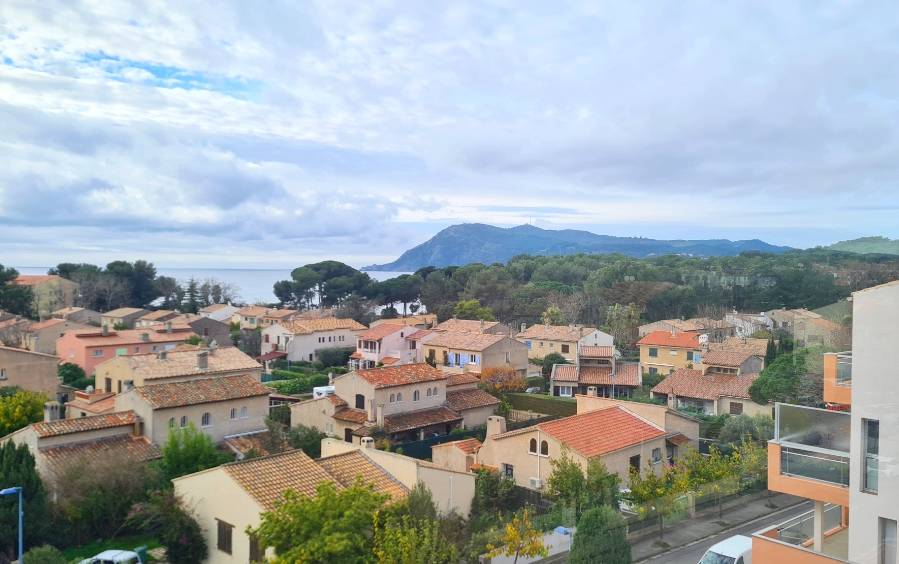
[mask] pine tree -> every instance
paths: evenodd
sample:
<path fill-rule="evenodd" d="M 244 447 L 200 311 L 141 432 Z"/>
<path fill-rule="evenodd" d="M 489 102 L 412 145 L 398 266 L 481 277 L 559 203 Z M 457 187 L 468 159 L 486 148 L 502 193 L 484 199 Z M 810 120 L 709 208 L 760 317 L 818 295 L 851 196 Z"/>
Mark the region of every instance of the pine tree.
<path fill-rule="evenodd" d="M 573 564 L 629 564 L 631 560 L 631 550 L 627 538 L 626 524 L 620 514 L 609 506 L 602 505 L 586 511 L 578 522 L 570 553 L 569 562 Z"/>

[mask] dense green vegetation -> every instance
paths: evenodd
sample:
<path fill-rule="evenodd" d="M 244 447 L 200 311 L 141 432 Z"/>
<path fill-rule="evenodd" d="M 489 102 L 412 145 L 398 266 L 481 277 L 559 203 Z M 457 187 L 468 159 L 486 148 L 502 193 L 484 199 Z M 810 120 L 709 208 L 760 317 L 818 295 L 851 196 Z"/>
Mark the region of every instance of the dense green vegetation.
<path fill-rule="evenodd" d="M 852 240 L 842 241 L 826 247 L 831 250 L 869 254 L 884 254 L 899 255 L 899 240 L 894 240 L 884 237 L 865 237 Z"/>
<path fill-rule="evenodd" d="M 10 267 L 7 268 L 0 264 L 0 311 L 5 311 L 9 313 L 23 316 L 31 314 L 32 295 L 32 291 L 30 287 L 13 285 L 11 282 L 17 278 L 19 274 L 16 270 Z"/>

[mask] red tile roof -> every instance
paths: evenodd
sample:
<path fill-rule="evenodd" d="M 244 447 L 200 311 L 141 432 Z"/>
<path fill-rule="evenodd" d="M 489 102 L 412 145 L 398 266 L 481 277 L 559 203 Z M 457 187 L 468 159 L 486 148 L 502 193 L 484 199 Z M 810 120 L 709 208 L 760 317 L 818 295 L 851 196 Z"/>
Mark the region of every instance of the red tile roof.
<path fill-rule="evenodd" d="M 450 374 L 447 383 L 447 389 L 455 386 L 470 385 L 480 383 L 480 378 L 474 374 L 465 372 L 467 373 Z"/>
<path fill-rule="evenodd" d="M 654 331 L 644 336 L 637 344 L 639 345 L 660 346 L 676 348 L 685 348 L 698 349 L 700 345 L 697 334 L 691 333 L 677 333 L 673 334 L 667 331 Z"/>
<path fill-rule="evenodd" d="M 518 333 L 515 338 L 522 339 L 530 339 L 569 342 L 577 342 L 583 337 L 595 332 L 597 328 L 589 327 L 581 327 L 565 325 L 551 325 L 535 324 Z"/>
<path fill-rule="evenodd" d="M 370 369 L 355 370 L 355 374 L 364 379 L 377 388 L 382 388 L 434 381 L 445 380 L 449 378 L 447 374 L 425 363 L 411 364 Z"/>
<path fill-rule="evenodd" d="M 584 346 L 579 348 L 579 356 L 587 358 L 613 358 L 615 350 L 614 346 Z"/>
<path fill-rule="evenodd" d="M 60 279 L 60 276 L 56 275 L 24 275 L 20 274 L 11 282 L 15 285 L 24 286 L 32 286 Z"/>
<path fill-rule="evenodd" d="M 552 379 L 558 382 L 578 382 L 578 369 L 577 365 L 571 364 L 557 364 L 553 366 Z"/>
<path fill-rule="evenodd" d="M 386 356 L 381 359 L 382 366 L 391 366 L 396 364 L 400 359 L 396 357 L 388 356 Z"/>
<path fill-rule="evenodd" d="M 39 449 L 44 458 L 48 471 L 57 478 L 73 464 L 86 461 L 97 461 L 101 460 L 105 463 L 125 466 L 158 458 L 161 456 L 160 448 L 145 437 L 137 437 L 130 434 L 125 434 L 116 436 L 72 443 Z M 66 483 L 59 486 L 65 487 Z"/>
<path fill-rule="evenodd" d="M 436 408 L 385 416 L 385 420 L 384 429 L 389 433 L 395 433 L 439 424 L 459 422 L 463 419 L 459 414 L 444 406 L 441 406 Z"/>
<path fill-rule="evenodd" d="M 224 377 L 206 378 L 183 382 L 161 383 L 135 387 L 134 392 L 141 396 L 155 409 L 162 409 L 262 396 L 268 396 L 271 390 L 262 384 L 252 376 L 246 375 Z"/>
<path fill-rule="evenodd" d="M 495 321 L 485 321 L 451 318 L 438 324 L 435 329 L 443 331 L 463 331 L 474 332 L 487 331 L 500 324 Z"/>
<path fill-rule="evenodd" d="M 389 495 L 392 501 L 397 501 L 403 499 L 408 495 L 409 490 L 383 468 L 359 450 L 355 450 L 318 459 L 317 464 L 323 468 L 344 487 L 352 487 L 357 479 L 361 478 L 364 483 L 372 485 L 376 491 Z"/>
<path fill-rule="evenodd" d="M 74 433 L 91 431 L 109 428 L 132 425 L 136 422 L 137 418 L 135 412 L 130 410 L 115 413 L 79 418 L 57 420 L 48 422 L 44 421 L 32 424 L 32 428 L 40 438 L 44 438 Z"/>
<path fill-rule="evenodd" d="M 420 329 L 410 335 L 408 335 L 404 338 L 411 340 L 419 340 L 427 336 L 435 333 L 435 331 L 428 329 Z"/>
<path fill-rule="evenodd" d="M 367 414 L 365 410 L 346 407 L 343 407 L 334 412 L 333 418 L 339 420 L 360 424 L 364 424 L 367 420 Z"/>
<path fill-rule="evenodd" d="M 707 351 L 701 358 L 701 363 L 705 365 L 721 366 L 726 367 L 738 368 L 754 354 L 747 350 L 731 350 L 717 349 Z"/>
<path fill-rule="evenodd" d="M 552 436 L 566 446 L 589 458 L 605 454 L 665 436 L 665 431 L 619 406 L 589 412 L 537 425 L 540 430 Z"/>
<path fill-rule="evenodd" d="M 466 454 L 474 454 L 482 446 L 482 442 L 476 438 L 470 438 L 446 443 L 441 443 L 440 446 L 452 446 L 460 450 Z"/>
<path fill-rule="evenodd" d="M 498 405 L 501 402 L 496 398 L 483 390 L 477 389 L 465 389 L 467 390 L 448 391 L 446 396 L 448 407 L 454 411 L 459 412 L 467 410 Z"/>
<path fill-rule="evenodd" d="M 614 378 L 613 380 L 611 367 L 595 366 L 582 366 L 579 369 L 578 380 L 579 384 L 592 385 L 612 385 L 637 387 L 641 385 L 642 381 L 639 364 L 635 363 L 617 363 Z"/>
<path fill-rule="evenodd" d="M 376 341 L 380 340 L 387 336 L 397 333 L 402 332 L 406 334 L 415 332 L 407 326 L 398 324 L 381 324 L 356 335 L 358 339 L 363 340 Z"/>
<path fill-rule="evenodd" d="M 749 387 L 758 378 L 759 374 L 747 374 L 739 376 L 712 374 L 704 374 L 699 370 L 680 369 L 669 375 L 651 390 L 653 393 L 673 395 L 682 397 L 711 400 L 716 400 L 722 397 L 731 397 L 749 399 Z"/>

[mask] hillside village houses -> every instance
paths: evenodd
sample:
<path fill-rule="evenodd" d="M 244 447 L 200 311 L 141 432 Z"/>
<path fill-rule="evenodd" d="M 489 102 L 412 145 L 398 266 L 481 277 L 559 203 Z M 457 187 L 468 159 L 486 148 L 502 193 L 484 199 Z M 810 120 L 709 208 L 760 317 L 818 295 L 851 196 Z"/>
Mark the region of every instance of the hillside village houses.
<path fill-rule="evenodd" d="M 87 331 L 69 331 L 57 340 L 56 346 L 57 354 L 63 362 L 74 363 L 81 367 L 87 375 L 92 375 L 97 365 L 111 358 L 122 355 L 164 351 L 171 350 L 195 334 L 189 326 L 168 326 L 152 328 L 116 331 L 107 326 Z"/>
<path fill-rule="evenodd" d="M 736 335 L 736 326 L 727 320 L 720 320 L 703 317 L 684 320 L 680 319 L 666 319 L 638 326 L 638 334 L 641 338 L 653 332 L 664 331 L 675 333 L 692 333 L 698 335 L 706 335 L 707 342 L 720 342 L 727 338 Z"/>
<path fill-rule="evenodd" d="M 640 362 L 643 371 L 649 374 L 670 374 L 679 369 L 686 368 L 691 368 L 701 360 L 703 340 L 699 334 L 692 332 L 652 331 L 641 338 L 637 343 L 640 353 Z"/>
<path fill-rule="evenodd" d="M 49 318 L 54 310 L 73 306 L 78 290 L 78 284 L 72 281 L 57 275 L 20 275 L 13 280 L 12 284 L 31 288 L 32 296 L 32 314 L 39 319 Z"/>
<path fill-rule="evenodd" d="M 682 408 L 692 409 L 706 415 L 718 415 L 722 414 L 739 415 L 771 414 L 771 406 L 757 404 L 750 399 L 749 388 L 758 377 L 759 373 L 740 373 L 739 367 L 707 366 L 704 370 L 681 368 L 669 375 L 651 390 L 652 397 L 666 400 L 668 405 L 675 409 Z M 736 370 L 736 373 L 723 373 L 722 370 Z"/>
<path fill-rule="evenodd" d="M 228 323 L 217 320 L 197 314 L 187 313 L 182 313 L 165 321 L 158 321 L 147 326 L 155 329 L 164 328 L 171 326 L 187 326 L 209 346 L 214 342 L 218 347 L 232 346 L 233 342 L 230 335 L 230 328 Z"/>
<path fill-rule="evenodd" d="M 356 349 L 350 357 L 350 367 L 354 369 L 367 369 L 382 365 L 387 366 L 398 364 L 407 364 L 416 361 L 417 341 L 410 341 L 406 338 L 419 331 L 416 327 L 402 324 L 392 324 L 388 323 L 375 326 L 356 335 Z"/>
<path fill-rule="evenodd" d="M 575 361 L 578 356 L 578 349 L 583 346 L 613 346 L 613 337 L 592 327 L 583 327 L 572 325 L 552 325 L 536 324 L 525 329 L 522 323 L 522 331 L 516 335 L 516 339 L 525 344 L 528 351 L 528 357 L 534 359 L 541 359 L 552 352 L 560 354 L 569 361 Z"/>
<path fill-rule="evenodd" d="M 262 330 L 262 338 L 261 351 L 263 355 L 275 352 L 283 353 L 281 357 L 293 361 L 305 361 L 310 362 L 318 360 L 318 350 L 337 347 L 356 347 L 357 335 L 367 328 L 355 320 L 327 317 L 316 319 L 298 319 L 273 323 Z"/>
<path fill-rule="evenodd" d="M 581 346 L 574 364 L 555 364 L 551 370 L 549 387 L 550 393 L 555 396 L 571 397 L 577 394 L 586 394 L 591 387 L 595 389 L 598 396 L 615 398 L 630 397 L 634 390 L 642 385 L 642 372 L 638 363 L 622 362 L 617 359 L 618 354 L 613 346 Z"/>
<path fill-rule="evenodd" d="M 134 329 L 139 319 L 150 312 L 142 308 L 126 307 L 122 307 L 101 314 L 101 325 L 110 329 Z"/>
<path fill-rule="evenodd" d="M 170 321 L 180 315 L 179 312 L 171 310 L 159 309 L 147 313 L 138 318 L 135 322 L 135 328 L 140 328 L 149 327 L 158 323 Z"/>
<path fill-rule="evenodd" d="M 230 324 L 234 315 L 240 308 L 229 304 L 220 303 L 222 304 L 211 304 L 200 309 L 198 313 L 202 316 L 205 317 L 228 324 Z"/>
<path fill-rule="evenodd" d="M 87 308 L 71 306 L 52 311 L 51 315 L 53 318 L 62 319 L 76 323 L 92 326 L 100 326 L 101 322 L 101 313 Z"/>
<path fill-rule="evenodd" d="M 46 354 L 55 355 L 57 339 L 61 337 L 68 331 L 73 331 L 94 330 L 91 326 L 62 319 L 54 318 L 47 318 L 46 320 L 32 323 L 24 329 L 22 337 L 21 346 L 29 350 Z"/>

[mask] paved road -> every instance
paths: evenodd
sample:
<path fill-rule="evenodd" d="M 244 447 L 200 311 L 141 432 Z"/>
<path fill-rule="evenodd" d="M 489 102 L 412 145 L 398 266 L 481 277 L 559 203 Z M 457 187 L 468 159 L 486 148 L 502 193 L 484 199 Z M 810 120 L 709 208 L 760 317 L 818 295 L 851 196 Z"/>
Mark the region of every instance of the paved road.
<path fill-rule="evenodd" d="M 807 501 L 795 506 L 765 516 L 749 523 L 741 525 L 718 535 L 703 540 L 691 545 L 641 561 L 645 563 L 663 564 L 696 564 L 709 547 L 731 536 L 741 534 L 749 536 L 753 533 L 772 525 L 780 523 L 813 509 L 813 502 Z"/>

